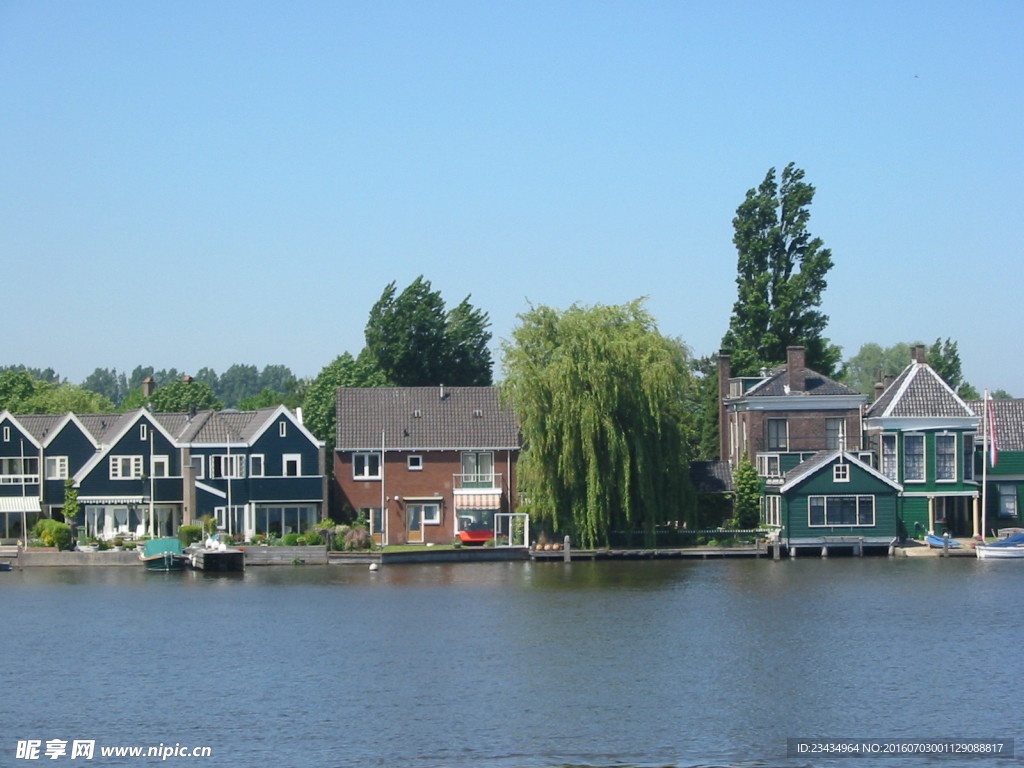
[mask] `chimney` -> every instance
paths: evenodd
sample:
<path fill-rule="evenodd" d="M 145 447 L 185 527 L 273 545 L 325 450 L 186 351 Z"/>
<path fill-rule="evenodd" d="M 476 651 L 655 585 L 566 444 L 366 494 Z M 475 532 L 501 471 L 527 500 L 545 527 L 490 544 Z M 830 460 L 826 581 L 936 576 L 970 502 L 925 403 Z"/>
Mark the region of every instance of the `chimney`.
<path fill-rule="evenodd" d="M 146 377 L 142 383 L 142 393 L 145 398 L 151 398 L 155 390 L 155 381 L 150 377 Z"/>
<path fill-rule="evenodd" d="M 721 350 L 718 359 L 718 400 L 719 412 L 718 416 L 719 422 L 719 458 L 723 460 L 730 460 L 731 448 L 729 444 L 729 431 L 725 401 L 729 394 L 729 380 L 731 376 L 731 355 L 725 350 Z"/>
<path fill-rule="evenodd" d="M 787 349 L 787 381 L 790 392 L 805 392 L 805 348 L 802 346 L 789 346 Z"/>
<path fill-rule="evenodd" d="M 925 345 L 919 343 L 912 348 L 913 361 L 920 364 L 924 364 L 926 361 Z"/>
<path fill-rule="evenodd" d="M 885 384 L 879 381 L 875 383 L 874 387 L 873 394 L 872 402 L 877 401 L 882 395 L 886 388 Z"/>

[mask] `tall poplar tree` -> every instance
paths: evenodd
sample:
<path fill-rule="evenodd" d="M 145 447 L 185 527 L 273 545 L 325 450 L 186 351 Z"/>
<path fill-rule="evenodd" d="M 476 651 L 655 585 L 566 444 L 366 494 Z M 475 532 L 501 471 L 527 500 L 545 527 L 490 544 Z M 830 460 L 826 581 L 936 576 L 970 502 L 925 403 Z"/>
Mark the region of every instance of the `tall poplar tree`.
<path fill-rule="evenodd" d="M 689 417 L 686 406 L 693 385 L 687 351 L 681 342 L 662 336 L 640 300 L 621 306 L 572 307 L 563 312 L 541 305 L 519 316 L 520 323 L 504 348 L 504 395 L 519 419 L 525 449 L 518 464 L 519 484 L 532 516 L 558 534 L 569 533 L 576 544 L 585 548 L 608 544 L 611 531 L 643 527 L 646 542 L 653 545 L 655 524 L 686 517 L 692 512 L 694 496 L 688 473 L 689 459 L 687 452 Z"/>
<path fill-rule="evenodd" d="M 824 248 L 821 238 L 812 238 L 807 229 L 815 188 L 803 181 L 804 171 L 789 163 L 777 183 L 775 168 L 770 169 L 760 186 L 748 191 L 733 220 L 735 245 L 738 253 L 737 285 L 738 293 L 729 327 L 721 346 L 731 351 L 734 371 L 741 375 L 751 375 L 761 366 L 778 364 L 786 361 L 786 348 L 791 345 L 805 346 L 807 366 L 826 375 L 833 375 L 842 351 L 822 336 L 829 318 L 819 310 L 822 294 L 827 286 L 826 276 L 833 264 L 830 249 Z"/>

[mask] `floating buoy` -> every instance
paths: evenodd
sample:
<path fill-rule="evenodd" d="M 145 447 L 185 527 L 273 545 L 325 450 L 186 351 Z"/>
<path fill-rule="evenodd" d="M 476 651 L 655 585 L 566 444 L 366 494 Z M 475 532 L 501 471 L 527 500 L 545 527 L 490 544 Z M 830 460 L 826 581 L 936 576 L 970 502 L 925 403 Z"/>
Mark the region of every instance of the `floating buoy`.
<path fill-rule="evenodd" d="M 369 570 L 372 571 L 377 571 L 379 566 L 378 567 L 378 563 L 371 563 L 369 566 Z"/>

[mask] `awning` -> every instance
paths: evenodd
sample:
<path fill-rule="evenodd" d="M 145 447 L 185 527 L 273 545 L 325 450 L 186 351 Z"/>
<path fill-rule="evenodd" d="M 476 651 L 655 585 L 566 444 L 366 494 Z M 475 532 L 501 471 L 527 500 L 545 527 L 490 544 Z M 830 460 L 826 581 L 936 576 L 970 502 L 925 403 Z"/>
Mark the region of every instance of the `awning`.
<path fill-rule="evenodd" d="M 0 497 L 0 513 L 38 513 L 41 511 L 40 504 L 38 497 L 17 496 L 19 497 Z"/>
<path fill-rule="evenodd" d="M 77 500 L 80 505 L 117 505 L 121 506 L 126 505 L 139 504 L 143 504 L 143 498 L 140 494 L 139 496 L 124 496 L 120 497 L 98 496 L 79 496 Z"/>
<path fill-rule="evenodd" d="M 466 509 L 495 510 L 501 508 L 501 501 L 502 493 L 500 491 L 488 493 L 473 493 L 469 494 L 461 493 L 455 495 L 455 503 L 456 509 Z"/>

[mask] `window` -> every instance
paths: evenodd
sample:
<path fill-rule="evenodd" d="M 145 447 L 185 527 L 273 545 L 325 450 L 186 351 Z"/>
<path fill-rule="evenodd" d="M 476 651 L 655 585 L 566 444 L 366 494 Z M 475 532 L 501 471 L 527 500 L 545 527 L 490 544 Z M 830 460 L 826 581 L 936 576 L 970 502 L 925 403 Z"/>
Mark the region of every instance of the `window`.
<path fill-rule="evenodd" d="M 935 440 L 936 470 L 936 480 L 946 482 L 956 481 L 956 434 L 937 434 Z"/>
<path fill-rule="evenodd" d="M 249 473 L 250 477 L 264 477 L 264 455 L 260 454 L 255 454 L 249 457 Z"/>
<path fill-rule="evenodd" d="M 825 496 L 808 496 L 808 524 L 812 527 L 837 526 L 874 526 L 874 496 L 868 495 L 829 495 Z"/>
<path fill-rule="evenodd" d="M 287 437 L 287 423 L 284 419 L 279 422 L 279 437 Z"/>
<path fill-rule="evenodd" d="M 898 482 L 897 441 L 897 435 L 890 433 L 881 435 L 881 473 L 894 482 Z"/>
<path fill-rule="evenodd" d="M 495 486 L 495 477 L 493 469 L 493 454 L 489 452 L 463 452 L 462 457 L 462 488 L 490 488 Z"/>
<path fill-rule="evenodd" d="M 924 482 L 926 478 L 925 473 L 925 436 L 921 434 L 909 434 L 904 436 L 904 478 L 906 482 Z"/>
<path fill-rule="evenodd" d="M 440 505 L 436 503 L 426 503 L 422 504 L 409 504 L 408 507 L 409 520 L 418 520 L 425 525 L 435 525 L 440 524 L 441 520 L 440 513 Z"/>
<path fill-rule="evenodd" d="M 68 456 L 50 456 L 45 458 L 45 475 L 47 480 L 62 480 L 69 478 L 68 469 Z"/>
<path fill-rule="evenodd" d="M 0 459 L 0 484 L 6 484 L 35 483 L 39 481 L 38 472 L 38 458 L 30 457 L 12 457 Z"/>
<path fill-rule="evenodd" d="M 849 464 L 843 463 L 840 463 L 833 465 L 833 482 L 849 482 L 850 478 L 849 469 Z"/>
<path fill-rule="evenodd" d="M 766 495 L 763 497 L 764 507 L 764 521 L 766 525 L 775 526 L 781 526 L 781 497 L 777 495 Z"/>
<path fill-rule="evenodd" d="M 143 475 L 143 457 L 140 455 L 136 456 L 110 456 L 110 479 L 130 479 L 141 478 Z"/>
<path fill-rule="evenodd" d="M 244 477 L 245 463 L 245 456 L 234 454 L 217 454 L 209 456 L 209 471 L 208 475 L 209 479 L 228 478 L 234 479 Z"/>
<path fill-rule="evenodd" d="M 1016 486 L 1013 484 L 998 484 L 997 487 L 999 497 L 998 518 L 1017 518 L 1017 497 Z"/>
<path fill-rule="evenodd" d="M 9 426 L 3 426 L 3 442 L 10 442 L 11 438 L 11 430 Z"/>
<path fill-rule="evenodd" d="M 151 457 L 151 477 L 168 477 L 170 473 L 169 470 L 169 457 L 166 455 L 156 455 Z"/>
<path fill-rule="evenodd" d="M 963 438 L 963 452 L 964 480 L 969 481 L 974 480 L 974 461 L 975 447 L 974 442 L 975 436 L 972 434 L 965 434 Z"/>
<path fill-rule="evenodd" d="M 407 468 L 411 471 L 421 471 L 423 468 L 423 457 L 419 455 L 411 455 L 407 457 Z"/>
<path fill-rule="evenodd" d="M 825 449 L 830 450 L 835 450 L 845 448 L 844 442 L 845 430 L 845 420 L 841 418 L 825 418 Z"/>
<path fill-rule="evenodd" d="M 297 477 L 301 476 L 301 454 L 284 454 L 282 458 L 283 464 L 283 475 L 287 477 Z"/>
<path fill-rule="evenodd" d="M 144 423 L 140 424 L 139 437 L 140 441 L 147 441 L 149 432 L 148 424 Z"/>
<path fill-rule="evenodd" d="M 767 439 L 766 448 L 770 450 L 788 450 L 788 420 L 780 418 L 768 418 L 766 422 Z"/>
<path fill-rule="evenodd" d="M 758 474 L 763 477 L 771 477 L 775 478 L 781 476 L 780 465 L 780 457 L 776 454 L 758 454 L 756 458 Z"/>
<path fill-rule="evenodd" d="M 353 457 L 353 479 L 380 479 L 381 475 L 380 457 L 380 453 L 356 453 Z"/>

